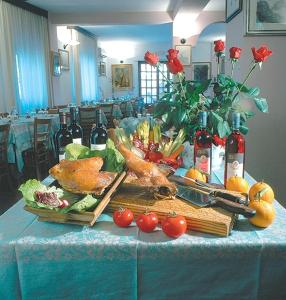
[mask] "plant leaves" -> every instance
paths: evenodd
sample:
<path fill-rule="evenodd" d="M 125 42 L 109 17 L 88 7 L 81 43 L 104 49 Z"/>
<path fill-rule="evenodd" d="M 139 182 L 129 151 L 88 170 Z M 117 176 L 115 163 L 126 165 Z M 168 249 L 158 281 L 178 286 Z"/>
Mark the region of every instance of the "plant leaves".
<path fill-rule="evenodd" d="M 250 96 L 257 97 L 260 93 L 260 89 L 257 87 L 253 87 L 255 88 L 250 88 L 247 94 Z"/>
<path fill-rule="evenodd" d="M 254 103 L 255 101 L 256 106 L 261 112 L 268 113 L 268 104 L 266 99 L 264 98 L 254 98 Z"/>
<path fill-rule="evenodd" d="M 245 135 L 247 134 L 249 129 L 248 128 L 247 126 L 243 125 L 241 125 L 240 128 L 240 132 Z"/>
<path fill-rule="evenodd" d="M 223 121 L 222 121 L 218 123 L 217 127 L 218 133 L 221 139 L 222 138 L 226 135 L 226 133 L 225 126 Z"/>

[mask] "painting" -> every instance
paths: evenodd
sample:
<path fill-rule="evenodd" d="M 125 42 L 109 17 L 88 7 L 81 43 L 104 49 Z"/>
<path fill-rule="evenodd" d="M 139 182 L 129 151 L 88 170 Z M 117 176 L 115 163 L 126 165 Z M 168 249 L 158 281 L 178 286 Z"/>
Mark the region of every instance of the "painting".
<path fill-rule="evenodd" d="M 61 69 L 64 70 L 68 70 L 70 69 L 69 62 L 69 51 L 61 49 L 58 50 L 58 51 L 60 55 L 60 61 Z"/>
<path fill-rule="evenodd" d="M 227 23 L 231 21 L 234 17 L 240 13 L 242 9 L 242 0 L 226 0 L 226 11 L 225 9 L 226 15 L 226 21 Z"/>
<path fill-rule="evenodd" d="M 112 84 L 114 89 L 117 90 L 128 90 L 132 89 L 133 85 L 133 83 L 132 64 L 113 64 L 112 67 Z"/>
<path fill-rule="evenodd" d="M 183 65 L 190 65 L 191 63 L 191 45 L 177 45 L 176 44 L 175 49 L 179 51 L 178 57 Z"/>
<path fill-rule="evenodd" d="M 192 64 L 192 73 L 193 71 L 192 79 L 195 81 L 203 81 L 207 80 L 211 78 L 211 63 L 209 62 L 196 62 Z"/>
<path fill-rule="evenodd" d="M 286 35 L 286 0 L 247 0 L 246 18 L 246 35 Z"/>
<path fill-rule="evenodd" d="M 59 53 L 54 51 L 51 51 L 51 69 L 53 76 L 60 76 L 61 74 L 60 57 Z"/>
<path fill-rule="evenodd" d="M 106 63 L 104 62 L 99 62 L 98 69 L 98 75 L 101 76 L 106 76 Z"/>

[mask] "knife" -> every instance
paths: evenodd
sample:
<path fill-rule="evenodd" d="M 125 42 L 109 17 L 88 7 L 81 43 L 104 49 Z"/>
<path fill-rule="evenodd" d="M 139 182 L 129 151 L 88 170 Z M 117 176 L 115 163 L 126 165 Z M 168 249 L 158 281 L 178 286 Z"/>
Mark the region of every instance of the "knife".
<path fill-rule="evenodd" d="M 243 215 L 245 218 L 250 218 L 256 215 L 256 211 L 250 208 L 245 205 L 238 203 L 219 197 L 215 197 L 209 194 L 203 194 L 196 189 L 192 187 L 188 187 L 177 185 L 177 196 L 199 207 L 207 207 L 218 206 L 230 212 Z"/>
<path fill-rule="evenodd" d="M 248 196 L 240 193 L 229 191 L 222 189 L 220 185 L 218 185 L 217 189 L 215 184 L 210 184 L 191 179 L 187 177 L 172 175 L 168 177 L 169 180 L 174 182 L 182 186 L 191 187 L 197 188 L 198 192 L 202 193 L 207 194 L 212 197 L 220 197 L 240 204 L 247 205 L 249 204 Z M 187 184 L 186 185 L 185 179 L 190 180 L 191 185 Z"/>

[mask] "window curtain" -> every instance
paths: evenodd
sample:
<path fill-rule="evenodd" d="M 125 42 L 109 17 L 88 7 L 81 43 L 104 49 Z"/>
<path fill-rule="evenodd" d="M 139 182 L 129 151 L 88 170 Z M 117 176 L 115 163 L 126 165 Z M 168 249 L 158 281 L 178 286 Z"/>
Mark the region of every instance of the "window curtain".
<path fill-rule="evenodd" d="M 1 56 L 2 76 L 6 79 L 1 83 L 6 86 L 1 96 L 4 98 L 0 101 L 5 103 L 6 111 L 15 106 L 21 115 L 39 108 L 43 108 L 49 106 L 50 96 L 49 56 L 48 22 L 46 18 L 37 15 L 0 0 L 1 1 L 0 12 L 0 27 L 2 28 L 0 44 L 0 52 L 4 51 Z"/>
<path fill-rule="evenodd" d="M 80 42 L 79 49 L 79 63 L 80 67 L 81 89 L 81 101 L 94 101 L 98 100 L 98 91 L 97 60 L 97 43 L 96 39 L 87 36 L 79 32 L 78 33 L 78 38 Z"/>

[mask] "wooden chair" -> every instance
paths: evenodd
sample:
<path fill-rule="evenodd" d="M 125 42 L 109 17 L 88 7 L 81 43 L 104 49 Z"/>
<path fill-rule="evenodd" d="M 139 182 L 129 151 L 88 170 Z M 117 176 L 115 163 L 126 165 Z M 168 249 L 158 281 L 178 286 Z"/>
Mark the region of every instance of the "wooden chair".
<path fill-rule="evenodd" d="M 83 143 L 84 145 L 89 146 L 90 142 L 90 135 L 93 124 L 96 124 L 96 107 L 79 107 L 79 112 L 80 126 L 82 127 L 83 131 Z"/>
<path fill-rule="evenodd" d="M 50 165 L 50 151 L 49 149 L 50 141 L 51 119 L 41 119 L 35 118 L 34 125 L 34 142 L 33 147 L 23 152 L 23 157 L 25 166 L 24 167 L 26 172 L 28 176 L 35 175 L 38 180 L 42 179 L 41 170 L 45 169 L 44 176 L 46 176 L 48 172 L 47 172 Z"/>
<path fill-rule="evenodd" d="M 14 188 L 12 182 L 9 169 L 8 159 L 7 155 L 8 147 L 8 141 L 10 128 L 10 124 L 6 124 L 4 125 L 0 125 L 0 173 L 0 182 L 4 183 L 3 182 L 3 179 L 6 178 L 8 182 L 9 188 L 12 189 Z"/>
<path fill-rule="evenodd" d="M 113 124 L 113 118 L 112 114 L 113 108 L 113 103 L 109 103 L 107 104 L 101 104 L 100 107 L 101 109 L 104 113 L 106 117 L 107 121 L 107 128 L 111 128 L 114 127 Z"/>
<path fill-rule="evenodd" d="M 4 113 L 0 112 L 0 117 L 5 118 L 9 115 L 8 113 Z"/>
<path fill-rule="evenodd" d="M 52 109 L 48 109 L 48 114 L 58 114 L 59 112 L 59 108 L 50 108 Z"/>

